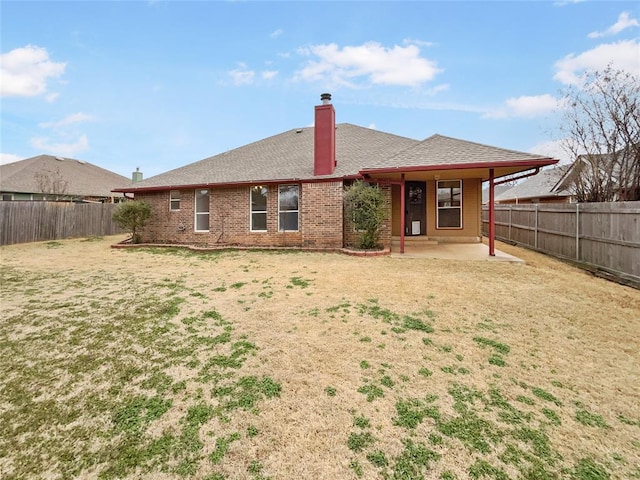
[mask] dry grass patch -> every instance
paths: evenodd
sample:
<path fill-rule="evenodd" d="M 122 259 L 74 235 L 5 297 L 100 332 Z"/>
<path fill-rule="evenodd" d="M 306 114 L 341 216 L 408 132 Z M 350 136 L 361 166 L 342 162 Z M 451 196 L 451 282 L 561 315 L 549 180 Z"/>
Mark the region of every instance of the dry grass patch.
<path fill-rule="evenodd" d="M 528 261 L 526 265 L 422 259 L 348 257 L 334 254 L 226 251 L 200 254 L 178 249 L 110 249 L 115 238 L 2 246 L 0 361 L 0 472 L 2 478 L 112 478 L 291 479 L 307 478 L 366 479 L 605 479 L 640 478 L 640 352 L 640 291 L 602 280 L 541 255 L 505 245 L 499 247 Z"/>

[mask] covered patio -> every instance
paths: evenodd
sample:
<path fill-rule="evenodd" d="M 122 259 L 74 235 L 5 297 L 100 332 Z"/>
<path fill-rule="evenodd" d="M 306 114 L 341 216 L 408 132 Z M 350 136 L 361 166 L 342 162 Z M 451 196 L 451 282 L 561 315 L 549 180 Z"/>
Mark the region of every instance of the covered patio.
<path fill-rule="evenodd" d="M 425 258 L 470 261 L 485 261 L 519 263 L 524 264 L 525 261 L 517 257 L 497 249 L 494 246 L 492 255 L 487 239 L 487 243 L 480 242 L 474 243 L 463 243 L 441 242 L 433 241 L 418 237 L 406 237 L 404 243 L 404 252 L 401 251 L 400 241 L 400 237 L 392 237 L 391 257 L 400 258 Z"/>

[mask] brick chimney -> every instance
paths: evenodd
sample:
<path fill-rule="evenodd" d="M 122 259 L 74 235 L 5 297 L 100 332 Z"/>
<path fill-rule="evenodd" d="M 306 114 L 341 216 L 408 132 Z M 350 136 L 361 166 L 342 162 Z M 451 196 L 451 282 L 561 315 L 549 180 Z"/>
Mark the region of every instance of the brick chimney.
<path fill-rule="evenodd" d="M 331 94 L 324 92 L 321 96 L 322 105 L 315 106 L 314 152 L 314 175 L 328 175 L 333 174 L 336 164 L 335 118 L 335 111 L 331 102 Z"/>

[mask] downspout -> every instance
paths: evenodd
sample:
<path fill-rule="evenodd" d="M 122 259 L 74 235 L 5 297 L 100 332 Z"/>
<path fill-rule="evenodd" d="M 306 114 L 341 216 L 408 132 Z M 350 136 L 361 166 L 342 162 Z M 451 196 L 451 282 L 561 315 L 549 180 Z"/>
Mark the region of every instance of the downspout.
<path fill-rule="evenodd" d="M 498 185 L 509 182 L 532 176 L 533 176 L 539 173 L 541 167 L 535 167 L 535 171 L 531 172 L 515 177 L 507 178 L 502 180 L 496 181 L 494 181 L 494 185 Z"/>
<path fill-rule="evenodd" d="M 400 244 L 400 253 L 403 254 L 405 250 L 405 173 L 401 174 L 400 193 L 400 208 L 401 212 L 400 221 L 401 225 Z"/>
<path fill-rule="evenodd" d="M 495 216 L 494 193 L 494 169 L 490 169 L 489 172 L 489 256 L 495 256 Z"/>

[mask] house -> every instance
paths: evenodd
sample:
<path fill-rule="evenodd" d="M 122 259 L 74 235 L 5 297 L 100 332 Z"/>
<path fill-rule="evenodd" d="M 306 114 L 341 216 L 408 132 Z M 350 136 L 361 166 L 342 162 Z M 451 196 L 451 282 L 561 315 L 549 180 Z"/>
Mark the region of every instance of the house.
<path fill-rule="evenodd" d="M 572 191 L 578 202 L 626 201 L 640 200 L 640 144 L 634 144 L 616 151 L 612 154 L 608 153 L 600 154 L 594 153 L 579 155 L 558 181 L 558 188 Z"/>
<path fill-rule="evenodd" d="M 565 175 L 571 166 L 569 165 L 561 165 L 550 169 L 543 169 L 538 174 L 528 178 L 503 192 L 496 195 L 495 202 L 499 204 L 564 203 L 572 203 L 576 201 L 570 189 L 560 185 L 560 181 Z"/>
<path fill-rule="evenodd" d="M 494 195 L 496 199 L 500 194 L 501 194 L 511 188 L 511 185 L 508 183 L 495 186 L 494 191 Z M 482 192 L 482 204 L 484 205 L 488 204 L 489 200 L 489 185 L 484 185 Z"/>
<path fill-rule="evenodd" d="M 136 198 L 151 204 L 153 213 L 141 236 L 145 242 L 209 245 L 270 246 L 290 246 L 320 249 L 337 249 L 354 244 L 358 234 L 343 213 L 343 189 L 358 178 L 380 187 L 385 196 L 389 214 L 380 237 L 385 248 L 391 248 L 392 237 L 399 237 L 402 252 L 406 236 L 418 236 L 436 241 L 481 242 L 481 194 L 483 181 L 489 181 L 492 190 L 497 178 L 538 169 L 558 161 L 548 157 L 498 148 L 439 135 L 420 141 L 345 123 L 337 124 L 330 94 L 322 94 L 322 105 L 315 106 L 315 122 L 313 127 L 293 129 L 150 178 L 116 191 L 134 193 Z"/>
<path fill-rule="evenodd" d="M 114 189 L 125 187 L 131 183 L 130 179 L 92 164 L 85 161 L 48 155 L 41 155 L 12 163 L 0 165 L 0 197 L 2 201 L 27 200 L 74 201 L 112 203 L 124 200 L 124 194 L 113 192 Z"/>

